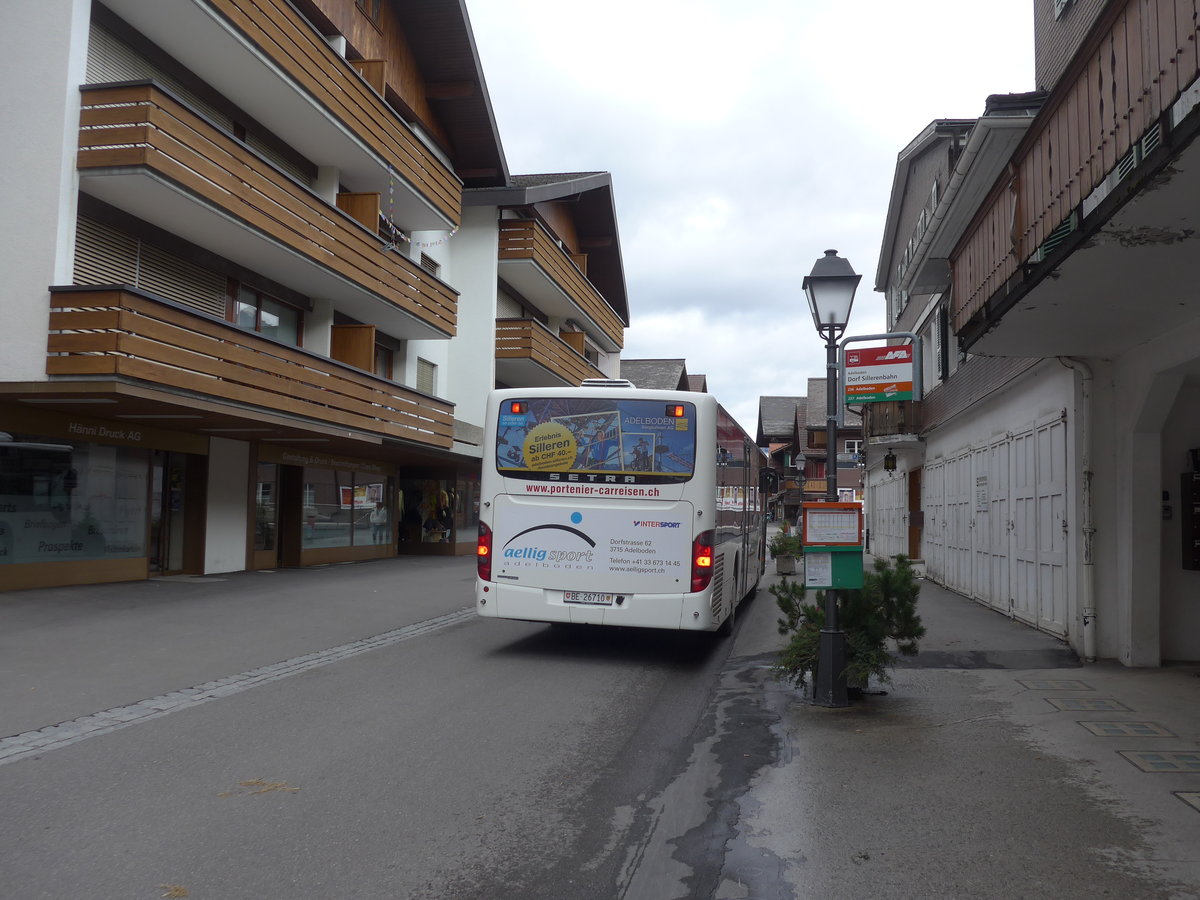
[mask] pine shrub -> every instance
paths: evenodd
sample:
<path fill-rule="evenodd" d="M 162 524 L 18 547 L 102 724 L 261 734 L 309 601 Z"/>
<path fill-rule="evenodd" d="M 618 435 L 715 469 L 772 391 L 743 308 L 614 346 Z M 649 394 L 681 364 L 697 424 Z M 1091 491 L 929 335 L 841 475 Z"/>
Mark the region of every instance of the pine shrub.
<path fill-rule="evenodd" d="M 892 682 L 888 669 L 896 662 L 891 645 L 902 655 L 916 655 L 925 632 L 916 608 L 920 586 L 909 558 L 899 555 L 891 559 L 876 558 L 872 571 L 864 572 L 864 586 L 860 589 L 837 589 L 839 623 L 846 636 L 846 681 L 851 688 L 866 688 L 871 678 L 883 684 Z M 779 632 L 790 638 L 773 667 L 777 676 L 800 687 L 816 672 L 820 643 L 820 632 L 825 620 L 824 609 L 825 591 L 816 591 L 816 603 L 806 602 L 805 584 L 784 578 L 769 588 L 783 616 L 778 621 Z"/>

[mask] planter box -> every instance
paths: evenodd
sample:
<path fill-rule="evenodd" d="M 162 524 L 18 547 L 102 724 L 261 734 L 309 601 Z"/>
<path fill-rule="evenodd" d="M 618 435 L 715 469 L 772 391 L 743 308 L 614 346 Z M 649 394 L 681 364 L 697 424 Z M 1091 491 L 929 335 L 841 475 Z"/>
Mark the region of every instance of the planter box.
<path fill-rule="evenodd" d="M 794 556 L 786 555 L 779 555 L 775 558 L 777 574 L 794 574 L 796 570 L 796 560 Z"/>

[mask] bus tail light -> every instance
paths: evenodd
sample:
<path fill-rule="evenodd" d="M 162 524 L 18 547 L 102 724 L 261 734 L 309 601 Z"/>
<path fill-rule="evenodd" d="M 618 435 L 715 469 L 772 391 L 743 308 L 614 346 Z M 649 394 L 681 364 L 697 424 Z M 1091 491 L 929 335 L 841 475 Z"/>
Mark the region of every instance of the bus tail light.
<path fill-rule="evenodd" d="M 480 579 L 486 581 L 492 581 L 492 530 L 484 523 L 480 521 L 477 545 L 477 572 Z"/>
<path fill-rule="evenodd" d="M 715 531 L 705 531 L 694 539 L 692 549 L 692 559 L 691 592 L 704 591 L 712 581 Z"/>

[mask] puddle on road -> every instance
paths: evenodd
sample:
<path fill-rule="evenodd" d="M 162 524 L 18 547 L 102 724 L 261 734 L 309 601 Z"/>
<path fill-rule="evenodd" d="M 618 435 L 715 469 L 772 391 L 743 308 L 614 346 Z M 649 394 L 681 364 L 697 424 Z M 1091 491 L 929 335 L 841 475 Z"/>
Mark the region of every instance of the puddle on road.
<path fill-rule="evenodd" d="M 775 856 L 768 848 L 753 846 L 742 833 L 747 790 L 760 770 L 778 765 L 782 743 L 778 730 L 780 715 L 766 707 L 767 683 L 772 679 L 769 670 L 753 659 L 722 673 L 715 700 L 698 728 L 699 736 L 685 767 L 658 796 L 646 799 L 632 814 L 632 820 L 646 823 L 642 828 L 623 827 L 624 834 L 636 830 L 643 837 L 629 848 L 619 878 L 617 896 L 623 900 L 665 900 L 703 896 L 765 900 L 796 900 L 783 875 L 790 863 Z"/>

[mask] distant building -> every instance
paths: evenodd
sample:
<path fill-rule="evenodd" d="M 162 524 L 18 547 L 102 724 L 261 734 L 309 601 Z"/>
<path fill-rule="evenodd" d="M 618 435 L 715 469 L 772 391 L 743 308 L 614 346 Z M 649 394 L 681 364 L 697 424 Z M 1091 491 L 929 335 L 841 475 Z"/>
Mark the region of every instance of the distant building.
<path fill-rule="evenodd" d="M 805 421 L 807 397 L 763 396 L 759 398 L 759 407 L 756 443 L 767 455 L 769 467 L 775 472 L 775 491 L 769 499 L 772 511 L 777 519 L 794 519 L 803 499 L 804 450 L 807 440 L 797 440 L 797 421 Z"/>
<path fill-rule="evenodd" d="M 798 416 L 793 440 L 804 449 L 804 476 L 802 485 L 803 501 L 825 501 L 828 495 L 827 402 L 827 380 L 823 378 L 809 378 L 804 418 Z M 862 472 L 859 465 L 862 442 L 861 416 L 855 407 L 846 408 L 842 403 L 843 422 L 837 427 L 837 445 L 835 449 L 836 481 L 840 501 L 860 501 L 863 497 Z"/>
<path fill-rule="evenodd" d="M 691 390 L 685 359 L 622 359 L 620 365 L 620 377 L 629 381 L 639 388 L 665 390 Z"/>
<path fill-rule="evenodd" d="M 765 396 L 759 398 L 758 444 L 768 454 L 771 466 L 778 474 L 778 491 L 772 499 L 773 509 L 777 517 L 794 520 L 803 502 L 827 499 L 827 421 L 826 378 L 809 378 L 806 383 L 806 396 L 789 397 Z M 835 460 L 839 498 L 849 501 L 862 500 L 861 455 L 862 434 L 859 413 L 852 408 L 843 410 L 843 423 L 838 426 Z"/>

